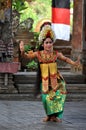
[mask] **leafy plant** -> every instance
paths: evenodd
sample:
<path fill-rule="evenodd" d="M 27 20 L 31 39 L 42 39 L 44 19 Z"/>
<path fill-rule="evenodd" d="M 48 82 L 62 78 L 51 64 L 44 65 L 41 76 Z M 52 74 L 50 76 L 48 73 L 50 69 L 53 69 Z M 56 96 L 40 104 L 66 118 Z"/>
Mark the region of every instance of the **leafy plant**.
<path fill-rule="evenodd" d="M 39 33 L 38 32 L 34 32 L 34 41 L 37 41 L 39 36 Z"/>
<path fill-rule="evenodd" d="M 24 50 L 26 53 L 31 50 L 31 45 L 27 44 L 28 45 L 24 45 Z"/>
<path fill-rule="evenodd" d="M 38 67 L 38 65 L 36 61 L 34 60 L 33 60 L 27 64 L 26 67 L 31 70 L 36 70 Z"/>
<path fill-rule="evenodd" d="M 32 70 L 36 70 L 38 67 L 38 65 L 36 61 L 35 60 L 34 58 L 33 60 L 31 59 L 26 65 L 27 69 Z M 32 50 L 32 46 L 29 44 L 28 44 L 24 46 L 24 50 L 27 54 L 27 52 Z"/>
<path fill-rule="evenodd" d="M 23 10 L 27 9 L 27 8 L 25 4 L 25 0 L 13 0 L 12 3 L 12 9 L 18 11 L 19 12 Z"/>

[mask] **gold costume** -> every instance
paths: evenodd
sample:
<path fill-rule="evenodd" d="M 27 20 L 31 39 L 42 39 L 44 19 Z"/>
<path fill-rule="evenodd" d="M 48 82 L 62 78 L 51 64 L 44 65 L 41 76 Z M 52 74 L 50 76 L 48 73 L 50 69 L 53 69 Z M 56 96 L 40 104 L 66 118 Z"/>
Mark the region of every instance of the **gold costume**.
<path fill-rule="evenodd" d="M 40 62 L 41 75 L 42 79 L 42 92 L 47 93 L 49 91 L 49 87 L 51 87 L 55 92 L 58 88 L 58 80 L 60 77 L 60 76 L 57 69 L 57 65 L 56 61 L 58 54 L 57 52 L 54 52 L 50 54 L 45 54 L 44 51 L 40 51 L 39 53 L 38 51 L 38 58 Z"/>

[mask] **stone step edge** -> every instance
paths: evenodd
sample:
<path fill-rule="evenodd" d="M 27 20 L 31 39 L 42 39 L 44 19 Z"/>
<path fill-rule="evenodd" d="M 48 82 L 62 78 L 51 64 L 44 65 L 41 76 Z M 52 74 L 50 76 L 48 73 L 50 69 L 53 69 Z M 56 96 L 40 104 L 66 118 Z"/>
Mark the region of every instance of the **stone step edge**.
<path fill-rule="evenodd" d="M 70 87 L 74 86 L 75 88 L 78 87 L 86 87 L 86 84 L 67 84 L 69 83 L 65 84 L 68 86 L 66 87 Z M 28 84 L 30 83 L 23 83 L 25 84 L 21 83 L 23 84 L 20 83 L 15 84 L 19 86 L 19 87 L 23 86 L 26 87 L 24 86 L 31 87 L 29 86 L 34 87 L 36 86 L 32 83 Z"/>
<path fill-rule="evenodd" d="M 23 94 L 19 93 L 21 94 L 15 93 L 10 93 L 12 94 L 6 93 L 8 94 L 0 94 L 0 98 L 2 95 L 3 97 L 12 96 L 18 96 L 23 97 L 21 96 L 30 97 L 28 96 L 32 97 L 30 96 L 34 97 L 34 94 L 33 93 L 29 94 L 31 93 L 27 94 Z M 86 98 L 86 94 L 67 94 L 67 96 L 80 97 L 81 97 L 81 96 Z"/>
<path fill-rule="evenodd" d="M 12 100 L 16 101 L 14 100 L 18 101 L 16 100 L 23 101 L 41 101 L 41 97 L 37 98 L 32 95 L 32 96 L 29 94 L 0 94 L 0 100 L 10 100 L 14 101 Z M 86 94 L 84 95 L 79 94 L 81 95 L 79 95 L 74 94 L 70 95 L 67 95 L 66 100 L 67 101 L 86 101 Z"/>

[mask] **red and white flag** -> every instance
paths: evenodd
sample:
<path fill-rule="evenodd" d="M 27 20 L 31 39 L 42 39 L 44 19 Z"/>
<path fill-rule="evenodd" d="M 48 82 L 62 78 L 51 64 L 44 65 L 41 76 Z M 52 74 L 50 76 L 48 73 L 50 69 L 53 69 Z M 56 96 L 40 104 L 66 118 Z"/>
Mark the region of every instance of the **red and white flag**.
<path fill-rule="evenodd" d="M 52 27 L 55 33 L 56 37 L 56 39 L 60 39 L 68 41 L 70 40 L 70 0 L 52 0 Z"/>

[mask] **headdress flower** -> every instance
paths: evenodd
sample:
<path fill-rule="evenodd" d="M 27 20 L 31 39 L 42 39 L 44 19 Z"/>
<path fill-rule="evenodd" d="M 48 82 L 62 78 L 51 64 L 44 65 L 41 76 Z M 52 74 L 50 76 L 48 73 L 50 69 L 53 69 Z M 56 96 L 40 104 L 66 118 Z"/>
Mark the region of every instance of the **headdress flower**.
<path fill-rule="evenodd" d="M 45 25 L 40 32 L 39 37 L 39 44 L 42 44 L 43 40 L 44 39 L 48 37 L 51 37 L 49 38 L 53 39 L 54 42 L 56 38 L 55 35 L 54 31 L 53 31 L 51 26 L 49 25 Z"/>

